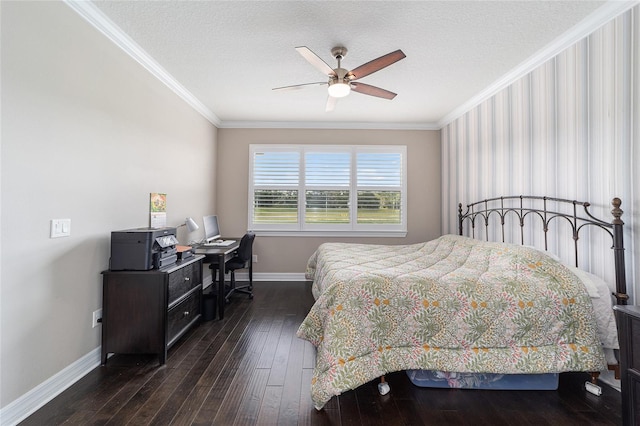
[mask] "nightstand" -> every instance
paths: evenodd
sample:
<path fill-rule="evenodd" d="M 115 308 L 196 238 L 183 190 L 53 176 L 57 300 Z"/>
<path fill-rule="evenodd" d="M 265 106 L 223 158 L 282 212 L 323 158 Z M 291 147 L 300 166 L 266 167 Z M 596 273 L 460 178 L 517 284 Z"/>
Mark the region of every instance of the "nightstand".
<path fill-rule="evenodd" d="M 613 307 L 616 318 L 620 345 L 621 379 L 622 406 L 623 422 L 624 425 L 635 425 L 640 411 L 640 306 L 626 305 L 617 305 Z"/>

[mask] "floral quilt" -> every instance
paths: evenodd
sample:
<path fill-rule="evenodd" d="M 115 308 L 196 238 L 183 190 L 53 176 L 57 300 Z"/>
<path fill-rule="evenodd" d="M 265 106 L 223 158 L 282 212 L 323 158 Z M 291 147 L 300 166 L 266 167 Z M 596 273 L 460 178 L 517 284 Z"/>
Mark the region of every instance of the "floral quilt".
<path fill-rule="evenodd" d="M 323 243 L 309 260 L 306 275 L 313 283 L 312 289 L 316 302 L 299 328 L 297 335 L 317 346 L 317 359 L 311 385 L 312 400 L 318 410 L 333 396 L 357 387 L 389 372 L 411 369 L 425 369 L 449 372 L 468 372 L 510 374 L 554 373 L 568 371 L 601 371 L 606 365 L 593 318 L 593 308 L 588 294 L 578 278 L 560 263 L 532 248 L 506 244 L 485 242 L 455 235 L 446 235 L 430 242 L 398 246 L 334 243 Z"/>

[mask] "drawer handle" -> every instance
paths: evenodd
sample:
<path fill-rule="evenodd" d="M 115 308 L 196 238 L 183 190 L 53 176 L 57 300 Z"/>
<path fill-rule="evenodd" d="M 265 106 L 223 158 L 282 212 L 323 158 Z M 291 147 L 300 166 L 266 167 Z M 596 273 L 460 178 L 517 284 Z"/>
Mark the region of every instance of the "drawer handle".
<path fill-rule="evenodd" d="M 190 311 L 184 311 L 183 313 L 183 317 L 188 317 L 190 315 Z"/>
<path fill-rule="evenodd" d="M 190 277 L 185 277 L 184 280 L 186 281 L 190 281 Z"/>

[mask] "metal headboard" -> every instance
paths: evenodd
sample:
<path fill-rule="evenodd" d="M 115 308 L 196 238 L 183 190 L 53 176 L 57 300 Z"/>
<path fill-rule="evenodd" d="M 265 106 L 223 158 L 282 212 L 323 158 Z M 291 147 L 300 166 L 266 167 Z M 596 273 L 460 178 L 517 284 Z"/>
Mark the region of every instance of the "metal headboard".
<path fill-rule="evenodd" d="M 578 264 L 578 242 L 581 230 L 588 226 L 595 226 L 605 231 L 612 238 L 615 264 L 616 290 L 614 294 L 618 304 L 626 304 L 627 300 L 623 234 L 623 227 L 624 223 L 621 218 L 623 212 L 620 208 L 622 202 L 618 197 L 612 200 L 612 210 L 613 220 L 609 222 L 596 218 L 588 210 L 590 203 L 549 197 L 531 196 L 524 196 L 506 196 L 487 199 L 467 205 L 466 212 L 462 211 L 462 203 L 459 204 L 458 214 L 459 220 L 459 234 L 463 236 L 463 226 L 466 220 L 471 223 L 471 232 L 474 239 L 476 231 L 476 218 L 483 222 L 485 234 L 488 241 L 490 218 L 493 214 L 499 216 L 502 235 L 502 242 L 505 242 L 505 217 L 509 214 L 515 214 L 519 219 L 521 245 L 524 244 L 524 232 L 525 218 L 529 215 L 537 215 L 542 220 L 544 235 L 545 250 L 548 250 L 548 237 L 549 223 L 556 219 L 565 219 L 570 224 L 573 234 L 576 268 Z M 553 202 L 555 206 L 568 206 L 572 213 L 566 213 L 550 210 L 547 206 L 547 202 Z M 579 206 L 583 209 L 584 216 L 578 216 Z"/>

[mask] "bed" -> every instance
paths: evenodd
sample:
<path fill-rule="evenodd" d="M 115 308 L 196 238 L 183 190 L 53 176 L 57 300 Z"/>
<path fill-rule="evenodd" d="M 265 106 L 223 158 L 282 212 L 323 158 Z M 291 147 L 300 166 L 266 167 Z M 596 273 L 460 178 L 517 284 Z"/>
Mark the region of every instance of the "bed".
<path fill-rule="evenodd" d="M 324 243 L 316 251 L 307 264 L 307 278 L 313 280 L 312 291 L 316 301 L 298 331 L 298 336 L 311 342 L 318 349 L 311 387 L 312 401 L 318 410 L 334 396 L 392 372 L 404 370 L 434 375 L 460 374 L 539 375 L 573 371 L 598 372 L 607 368 L 607 361 L 615 362 L 611 355 L 605 355 L 604 346 L 616 347 L 614 323 L 606 288 L 590 288 L 571 269 L 539 249 L 505 242 L 505 218 L 516 215 L 522 230 L 529 215 L 539 217 L 544 229 L 544 246 L 547 247 L 549 224 L 560 218 L 569 222 L 576 248 L 575 267 L 578 263 L 578 241 L 585 228 L 593 226 L 609 234 L 613 242 L 615 262 L 617 303 L 626 303 L 620 200 L 614 199 L 613 222 L 596 219 L 588 210 L 589 204 L 555 198 L 518 196 L 496 198 L 468 205 L 466 213 L 459 208 L 460 235 L 448 235 L 423 243 L 395 246 L 364 244 Z M 597 323 L 593 293 L 608 304 L 608 324 Z M 477 229 L 495 222 L 502 226 L 502 242 L 487 241 L 490 233 Z M 554 208 L 561 203 L 571 203 L 572 213 L 558 213 Z M 463 236 L 463 227 L 467 222 L 472 226 L 468 236 Z M 584 210 L 584 216 L 577 215 L 578 206 Z M 484 240 L 473 238 L 477 234 L 484 234 Z M 521 244 L 526 232 L 521 230 Z M 611 340 L 605 344 L 603 334 Z M 539 200 L 543 207 L 533 206 Z M 509 206 L 513 200 L 520 205 Z"/>

